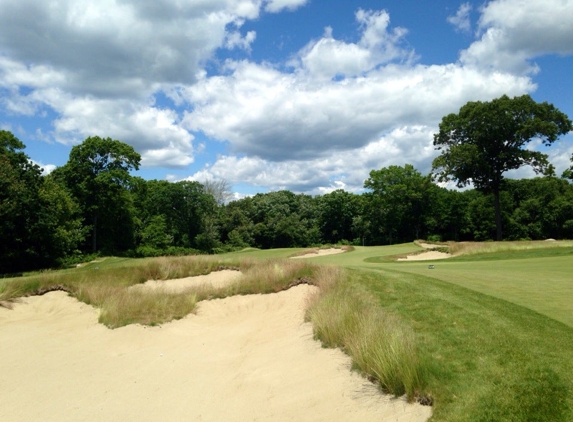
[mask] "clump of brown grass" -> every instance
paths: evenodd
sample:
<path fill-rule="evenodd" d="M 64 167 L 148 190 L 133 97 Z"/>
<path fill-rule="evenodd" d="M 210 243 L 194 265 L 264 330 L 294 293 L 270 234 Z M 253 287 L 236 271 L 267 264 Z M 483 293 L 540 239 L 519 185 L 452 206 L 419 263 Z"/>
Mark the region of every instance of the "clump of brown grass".
<path fill-rule="evenodd" d="M 99 321 L 109 327 L 114 328 L 130 324 L 137 323 L 145 325 L 154 325 L 173 320 L 183 318 L 194 310 L 197 302 L 197 294 L 193 291 L 188 291 L 179 294 L 167 293 L 159 291 L 141 291 L 130 289 L 122 289 L 109 296 L 106 296 L 104 300 L 100 305 L 101 309 Z"/>
<path fill-rule="evenodd" d="M 244 277 L 238 282 L 228 287 L 228 295 L 239 294 L 268 293 L 272 293 L 287 289 L 291 285 L 298 284 L 301 280 L 309 283 L 313 283 L 313 273 L 317 267 L 307 263 L 296 260 L 267 260 L 259 263 L 250 267 L 243 271 Z"/>

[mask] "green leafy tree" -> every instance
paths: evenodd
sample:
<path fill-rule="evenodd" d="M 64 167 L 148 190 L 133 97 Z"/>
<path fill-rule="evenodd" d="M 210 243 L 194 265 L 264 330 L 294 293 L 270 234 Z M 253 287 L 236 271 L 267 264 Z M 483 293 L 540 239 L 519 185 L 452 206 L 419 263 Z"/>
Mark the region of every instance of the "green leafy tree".
<path fill-rule="evenodd" d="M 434 146 L 442 153 L 433 162 L 433 171 L 439 181 L 455 180 L 459 188 L 473 183 L 477 190 L 493 194 L 497 240 L 502 240 L 502 222 L 500 196 L 505 172 L 530 164 L 537 174 L 554 171 L 545 154 L 525 148 L 534 139 L 541 139 L 545 145 L 550 145 L 560 136 L 572 130 L 572 123 L 567 116 L 549 103 L 537 103 L 528 95 L 511 98 L 504 96 L 488 102 L 469 102 L 460 109 L 459 113 L 445 116 L 439 126 L 439 133 L 434 135 Z"/>
<path fill-rule="evenodd" d="M 94 136 L 86 139 L 80 144 L 72 148 L 67 164 L 55 170 L 55 177 L 64 181 L 80 205 L 85 222 L 90 226 L 91 248 L 93 252 L 101 249 L 100 245 L 108 252 L 126 250 L 133 246 L 134 238 L 134 210 L 131 196 L 127 190 L 132 179 L 130 172 L 138 169 L 142 157 L 130 146 L 117 140 Z"/>
<path fill-rule="evenodd" d="M 0 273 L 14 272 L 23 270 L 50 267 L 60 264 L 64 258 L 76 249 L 83 236 L 81 229 L 77 206 L 66 189 L 56 183 L 49 177 L 43 177 L 40 167 L 32 163 L 27 155 L 23 152 L 25 145 L 9 131 L 0 131 Z"/>
<path fill-rule="evenodd" d="M 359 213 L 359 205 L 358 196 L 340 189 L 324 195 L 318 198 L 319 218 L 319 224 L 323 239 L 326 243 L 336 243 L 342 240 L 352 240 L 353 225 L 354 219 Z"/>
<path fill-rule="evenodd" d="M 411 164 L 407 164 L 403 167 L 399 166 L 391 166 L 370 172 L 370 176 L 364 183 L 364 187 L 372 191 L 370 198 L 370 218 L 372 223 L 382 229 L 385 242 L 392 243 L 396 240 L 405 241 L 419 238 L 422 234 L 423 225 L 427 202 L 428 190 L 431 183 L 428 177 L 424 177 Z"/>
<path fill-rule="evenodd" d="M 1 273 L 16 271 L 25 267 L 25 262 L 34 248 L 30 243 L 30 223 L 36 219 L 38 191 L 41 185 L 41 169 L 36 165 L 32 164 L 27 155 L 23 152 L 25 145 L 9 131 L 1 130 L 0 135 L 0 266 Z"/>
<path fill-rule="evenodd" d="M 569 179 L 573 180 L 573 165 L 568 169 L 567 169 L 563 172 L 561 177 L 565 179 Z M 572 154 L 571 160 L 573 163 L 573 156 Z"/>

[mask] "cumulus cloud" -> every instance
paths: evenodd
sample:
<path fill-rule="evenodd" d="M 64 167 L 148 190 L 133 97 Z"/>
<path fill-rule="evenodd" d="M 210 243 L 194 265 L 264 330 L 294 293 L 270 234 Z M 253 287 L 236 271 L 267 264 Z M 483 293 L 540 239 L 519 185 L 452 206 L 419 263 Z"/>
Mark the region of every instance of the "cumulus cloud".
<path fill-rule="evenodd" d="M 290 10 L 294 10 L 306 4 L 309 0 L 267 0 L 264 9 L 269 12 L 274 13 L 280 12 L 285 9 Z"/>
<path fill-rule="evenodd" d="M 33 163 L 31 164 L 38 165 L 42 170 L 42 175 L 45 175 L 43 176 L 50 174 L 54 169 L 55 171 L 56 166 L 52 164 L 46 164 L 46 165 L 34 160 L 31 160 L 29 161 Z"/>
<path fill-rule="evenodd" d="M 479 26 L 480 39 L 474 43 L 462 53 L 460 58 L 463 64 L 497 69 L 515 73 L 535 73 L 539 68 L 529 60 L 542 55 L 555 53 L 563 55 L 573 54 L 573 25 L 571 25 L 571 16 L 573 16 L 573 2 L 560 0 L 495 0 L 488 3 L 481 11 Z"/>
<path fill-rule="evenodd" d="M 255 47 L 256 32 L 241 30 L 247 20 L 261 19 L 261 15 L 304 7 L 308 0 L 77 0 L 0 0 L 0 108 L 7 113 L 32 116 L 49 111 L 54 112 L 52 139 L 70 145 L 92 135 L 109 136 L 131 144 L 142 155 L 144 166 L 182 167 L 192 163 L 200 146 L 193 145 L 196 133 L 206 134 L 206 144 L 219 140 L 229 147 L 222 156 L 193 175 L 198 181 L 213 177 L 270 189 L 286 188 L 303 192 L 324 193 L 342 186 L 352 191 L 360 190 L 369 170 L 395 164 L 411 163 L 426 173 L 433 157 L 432 134 L 443 115 L 456 111 L 468 101 L 487 100 L 503 95 L 520 95 L 536 89 L 529 74 L 535 66 L 530 59 L 546 53 L 570 54 L 573 50 L 572 3 L 556 0 L 493 0 L 480 9 L 477 40 L 461 54 L 459 62 L 440 65 L 421 65 L 407 42 L 408 30 L 392 26 L 388 11 L 358 10 L 354 16 L 359 28 L 355 43 L 335 36 L 336 28 L 326 28 L 323 36 L 310 42 L 286 63 L 271 64 L 237 59 L 226 61 L 217 55 L 234 48 L 233 58 Z M 466 2 L 449 21 L 461 30 L 469 27 L 470 6 Z M 155 103 L 158 95 L 164 95 L 174 103 Z"/>
<path fill-rule="evenodd" d="M 291 159 L 310 159 L 331 154 L 333 151 L 360 148 L 398 126 L 413 125 L 437 125 L 443 115 L 456 111 L 469 100 L 488 100 L 504 94 L 515 95 L 534 89 L 530 79 L 497 72 L 487 72 L 455 65 L 432 66 L 391 64 L 371 71 L 365 76 L 340 80 L 318 81 L 311 77 L 303 77 L 297 72 L 289 74 L 283 73 L 269 66 L 245 62 L 233 62 L 228 65 L 233 74 L 202 79 L 187 91 L 188 99 L 196 107 L 184 117 L 184 124 L 191 130 L 204 132 L 207 136 L 229 142 L 231 151 L 274 161 L 283 161 Z"/>
<path fill-rule="evenodd" d="M 447 21 L 453 25 L 456 29 L 461 32 L 465 32 L 469 33 L 471 30 L 471 24 L 469 15 L 472 9 L 472 5 L 469 3 L 463 3 L 459 8 L 455 15 L 452 15 L 447 18 Z"/>
<path fill-rule="evenodd" d="M 409 163 L 426 173 L 430 171 L 434 150 L 432 143 L 434 128 L 425 126 L 410 126 L 397 128 L 388 133 L 359 148 L 331 153 L 322 157 L 302 160 L 291 159 L 279 162 L 248 156 L 241 157 L 233 156 L 220 156 L 213 165 L 207 166 L 191 176 L 191 180 L 225 179 L 235 184 L 242 183 L 277 190 L 286 188 L 299 192 L 322 194 L 341 188 L 355 192 L 362 190 L 364 181 L 368 176 L 369 171 L 395 164 L 402 165 Z"/>
<path fill-rule="evenodd" d="M 193 162 L 193 136 L 180 126 L 179 117 L 173 110 L 156 108 L 151 104 L 137 102 L 126 99 L 100 99 L 85 97 L 75 97 L 56 89 L 44 89 L 34 91 L 27 96 L 33 98 L 32 102 L 44 104 L 57 111 L 60 117 L 54 119 L 52 136 L 57 142 L 70 145 L 93 135 L 105 137 L 109 136 L 132 145 L 142 156 L 142 165 L 147 167 L 159 165 L 168 166 L 183 166 Z"/>
<path fill-rule="evenodd" d="M 244 50 L 251 51 L 251 46 L 252 42 L 256 39 L 256 31 L 249 31 L 244 37 L 237 31 L 228 34 L 225 44 L 225 47 L 229 49 L 239 48 Z"/>
<path fill-rule="evenodd" d="M 413 58 L 413 52 L 405 49 L 400 46 L 402 40 L 407 33 L 407 29 L 401 28 L 389 29 L 390 17 L 386 11 L 365 11 L 361 9 L 354 15 L 362 30 L 361 39 L 356 43 L 348 43 L 332 38 L 332 28 L 327 27 L 323 37 L 317 41 L 310 42 L 299 54 L 297 66 L 299 70 L 315 78 L 353 77 L 358 76 L 388 62 L 396 60 L 404 60 Z"/>
<path fill-rule="evenodd" d="M 246 20 L 259 18 L 262 8 L 270 12 L 295 9 L 305 4 L 306 0 L 195 0 L 190 1 L 160 0 L 103 0 L 96 2 L 85 0 L 0 0 L 0 105 L 7 113 L 32 116 L 49 109 L 57 115 L 51 135 L 56 141 L 67 144 L 76 143 L 90 135 L 110 136 L 131 144 L 142 154 L 144 166 L 185 166 L 193 161 L 192 135 L 180 126 L 180 119 L 174 110 L 156 108 L 151 104 L 155 94 L 163 91 L 176 102 L 175 95 L 179 87 L 193 84 L 204 71 L 205 63 L 211 59 L 219 48 L 249 50 L 257 34 L 252 30 L 243 35 L 238 31 Z"/>

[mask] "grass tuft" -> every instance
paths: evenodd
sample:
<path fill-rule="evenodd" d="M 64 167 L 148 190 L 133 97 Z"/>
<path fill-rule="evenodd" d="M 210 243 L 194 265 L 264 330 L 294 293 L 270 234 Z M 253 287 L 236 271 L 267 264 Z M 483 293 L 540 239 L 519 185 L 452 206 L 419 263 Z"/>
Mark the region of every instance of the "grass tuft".
<path fill-rule="evenodd" d="M 312 300 L 306 314 L 307 320 L 312 322 L 315 335 L 326 347 L 339 347 L 351 356 L 355 368 L 377 383 L 383 391 L 398 396 L 406 394 L 409 400 L 413 400 L 423 388 L 423 382 L 413 332 L 400 318 L 384 311 L 371 296 L 348 283 L 329 281 Z M 339 273 L 337 277 L 340 281 L 343 274 Z M 333 277 L 329 280 L 337 280 Z"/>

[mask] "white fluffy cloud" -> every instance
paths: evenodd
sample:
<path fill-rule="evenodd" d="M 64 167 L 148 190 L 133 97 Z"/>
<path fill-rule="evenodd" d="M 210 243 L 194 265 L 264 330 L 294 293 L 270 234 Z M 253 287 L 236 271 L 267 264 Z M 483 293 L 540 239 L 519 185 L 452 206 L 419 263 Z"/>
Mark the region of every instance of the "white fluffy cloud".
<path fill-rule="evenodd" d="M 481 17 L 479 21 L 479 30 L 482 37 L 461 54 L 461 61 L 466 64 L 503 70 L 515 73 L 535 72 L 538 67 L 527 61 L 541 55 L 554 53 L 568 55 L 573 53 L 573 27 L 572 23 L 573 9 L 573 2 L 561 0 L 495 0 L 486 4 L 481 11 Z"/>
<path fill-rule="evenodd" d="M 0 106 L 10 113 L 32 116 L 49 107 L 56 115 L 52 137 L 59 142 L 74 143 L 90 135 L 110 136 L 131 144 L 142 154 L 144 166 L 185 166 L 193 161 L 192 135 L 181 127 L 176 111 L 154 107 L 152 98 L 155 93 L 194 83 L 206 63 L 220 47 L 249 49 L 256 36 L 254 30 L 242 34 L 240 29 L 245 20 L 258 18 L 263 7 L 271 13 L 302 6 L 307 0 L 192 0 L 188 1 L 162 0 L 104 0 L 96 2 L 85 0 L 0 0 L 0 87 L 7 94 L 0 97 Z"/>
<path fill-rule="evenodd" d="M 326 28 L 324 36 L 320 39 L 309 44 L 299 53 L 298 60 L 293 61 L 299 70 L 314 78 L 355 77 L 394 60 L 404 60 L 412 58 L 413 53 L 400 47 L 400 44 L 407 32 L 405 28 L 396 28 L 389 31 L 390 17 L 386 11 L 366 11 L 359 9 L 355 16 L 362 30 L 362 35 L 358 43 L 347 43 L 333 38 L 331 27 Z"/>
<path fill-rule="evenodd" d="M 471 24 L 469 15 L 473 8 L 470 3 L 463 3 L 458 10 L 455 15 L 450 16 L 446 19 L 450 23 L 459 31 L 464 32 L 470 32 L 471 28 Z"/>
<path fill-rule="evenodd" d="M 285 9 L 289 10 L 293 10 L 306 4 L 309 0 L 267 0 L 264 7 L 266 11 L 270 12 L 275 13 L 279 12 Z"/>
<path fill-rule="evenodd" d="M 429 66 L 391 63 L 371 70 L 363 75 L 349 78 L 324 80 L 305 68 L 303 63 L 294 73 L 283 73 L 269 66 L 244 61 L 227 63 L 230 75 L 204 78 L 185 92 L 189 101 L 195 108 L 185 116 L 184 123 L 190 130 L 203 132 L 210 137 L 229 142 L 231 152 L 255 156 L 271 161 L 310 160 L 340 151 L 361 148 L 397 127 L 421 125 L 436 125 L 445 114 L 456 111 L 469 100 L 487 100 L 504 94 L 516 95 L 533 90 L 534 86 L 528 78 L 456 65 Z"/>
<path fill-rule="evenodd" d="M 344 151 L 332 152 L 324 156 L 301 160 L 291 159 L 279 162 L 253 157 L 222 156 L 211 166 L 205 168 L 191 176 L 192 180 L 225 179 L 233 183 L 247 183 L 251 185 L 276 190 L 287 188 L 299 192 L 306 192 L 314 194 L 322 194 L 343 187 L 351 192 L 361 190 L 370 170 L 395 165 L 413 164 L 423 172 L 429 172 L 434 151 L 432 143 L 433 128 L 425 126 L 409 126 L 396 128 L 389 133 L 361 147 Z"/>
<path fill-rule="evenodd" d="M 573 2 L 558 0 L 493 0 L 480 9 L 478 39 L 461 54 L 459 62 L 440 65 L 418 64 L 415 51 L 407 44 L 407 29 L 392 26 L 388 11 L 357 10 L 355 17 L 359 31 L 356 43 L 336 37 L 336 28 L 326 28 L 323 37 L 312 41 L 284 63 L 271 64 L 238 59 L 219 62 L 218 51 L 236 49 L 232 57 L 256 47 L 256 32 L 244 30 L 245 21 L 264 18 L 262 14 L 293 10 L 306 4 L 308 0 L 156 0 L 0 0 L 0 108 L 9 113 L 31 116 L 54 112 L 52 139 L 69 145 L 91 135 L 108 136 L 130 143 L 142 154 L 144 166 L 182 167 L 192 163 L 199 147 L 193 145 L 195 132 L 205 133 L 208 142 L 225 141 L 229 151 L 191 176 L 199 180 L 214 177 L 271 189 L 285 188 L 319 194 L 343 186 L 350 190 L 359 190 L 370 169 L 410 162 L 427 173 L 433 155 L 432 136 L 441 118 L 471 100 L 489 100 L 503 94 L 518 95 L 535 90 L 529 72 L 536 67 L 530 60 L 547 53 L 571 54 L 573 50 Z M 458 28 L 468 31 L 471 6 L 467 2 L 448 20 Z M 155 98 L 164 93 L 175 105 L 156 104 Z M 556 159 L 562 160 L 570 150 L 564 150 Z"/>

